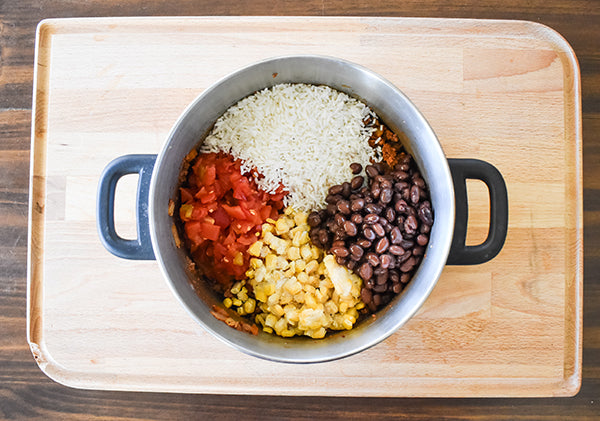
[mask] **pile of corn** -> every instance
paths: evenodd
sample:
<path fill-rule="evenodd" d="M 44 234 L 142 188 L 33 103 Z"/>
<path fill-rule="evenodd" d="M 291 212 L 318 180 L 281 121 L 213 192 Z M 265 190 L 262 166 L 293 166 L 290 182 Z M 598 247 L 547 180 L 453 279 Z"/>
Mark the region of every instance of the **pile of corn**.
<path fill-rule="evenodd" d="M 232 298 L 226 298 L 223 303 L 227 308 L 232 307 L 241 315 L 255 314 L 255 322 L 263 327 L 264 331 L 286 337 L 297 335 L 304 335 L 314 338 L 324 338 L 327 329 L 338 330 L 351 329 L 358 318 L 358 311 L 365 306 L 360 297 L 362 279 L 344 267 L 337 264 L 334 257 L 325 253 L 310 243 L 307 214 L 287 208 L 285 212 L 277 221 L 269 219 L 262 227 L 261 237 L 247 250 L 251 256 L 250 267 L 246 274 L 248 280 L 236 282 L 230 290 Z M 253 290 L 254 298 L 249 297 L 249 287 Z"/>

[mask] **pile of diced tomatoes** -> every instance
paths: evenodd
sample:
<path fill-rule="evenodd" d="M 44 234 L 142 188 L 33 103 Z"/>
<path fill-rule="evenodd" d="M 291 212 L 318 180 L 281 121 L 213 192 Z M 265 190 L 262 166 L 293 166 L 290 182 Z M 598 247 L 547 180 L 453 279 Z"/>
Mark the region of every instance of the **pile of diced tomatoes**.
<path fill-rule="evenodd" d="M 205 275 L 227 287 L 235 279 L 243 279 L 249 263 L 248 247 L 256 241 L 262 225 L 268 217 L 276 220 L 283 205 L 283 199 L 286 194 L 282 186 L 273 194 L 266 193 L 258 187 L 251 174 L 242 174 L 240 161 L 227 154 L 221 153 L 207 153 L 198 155 L 191 164 L 186 183 L 180 189 L 181 198 L 180 217 L 183 222 L 187 245 L 195 262 L 200 265 Z"/>

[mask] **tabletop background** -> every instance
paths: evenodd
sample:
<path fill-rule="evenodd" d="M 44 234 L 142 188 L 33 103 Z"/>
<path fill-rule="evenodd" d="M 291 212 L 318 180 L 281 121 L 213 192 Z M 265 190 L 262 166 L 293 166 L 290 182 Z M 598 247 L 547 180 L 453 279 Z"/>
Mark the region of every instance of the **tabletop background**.
<path fill-rule="evenodd" d="M 600 2 L 579 0 L 434 1 L 418 0 L 346 1 L 342 0 L 268 1 L 232 0 L 182 1 L 144 0 L 122 1 L 113 0 L 95 1 L 73 0 L 21 1 L 0 0 L 0 419 L 161 419 L 234 418 L 257 419 L 274 418 L 297 419 L 411 418 L 422 419 L 600 419 L 600 170 Z M 200 395 L 89 391 L 72 389 L 58 384 L 46 377 L 35 363 L 26 340 L 26 271 L 30 133 L 35 27 L 41 19 L 53 17 L 120 16 L 163 16 L 167 15 L 190 16 L 215 15 L 391 16 L 503 19 L 524 19 L 548 25 L 562 34 L 575 50 L 581 69 L 583 118 L 584 212 L 584 296 L 583 381 L 580 393 L 572 398 L 512 399 L 403 399 Z"/>

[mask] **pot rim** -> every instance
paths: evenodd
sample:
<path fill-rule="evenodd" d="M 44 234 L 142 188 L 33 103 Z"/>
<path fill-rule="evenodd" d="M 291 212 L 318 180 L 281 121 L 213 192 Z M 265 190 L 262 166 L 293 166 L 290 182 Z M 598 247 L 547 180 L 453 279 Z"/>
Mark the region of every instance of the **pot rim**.
<path fill-rule="evenodd" d="M 454 189 L 447 159 L 433 130 L 421 112 L 403 92 L 385 78 L 366 67 L 340 58 L 321 55 L 303 54 L 271 57 L 242 67 L 221 78 L 198 95 L 182 112 L 172 127 L 157 158 L 151 181 L 149 195 L 149 220 L 152 245 L 162 273 L 172 293 L 186 310 L 203 328 L 222 341 L 247 354 L 271 361 L 294 363 L 312 363 L 329 361 L 350 356 L 374 346 L 389 337 L 407 322 L 421 307 L 435 286 L 444 268 L 451 244 L 455 215 Z M 436 214 L 432 231 L 437 233 L 437 238 L 442 238 L 433 251 L 429 245 L 427 253 L 410 283 L 385 309 L 380 310 L 377 314 L 385 318 L 390 306 L 399 304 L 402 299 L 405 303 L 410 299 L 412 303 L 407 311 L 401 312 L 401 317 L 395 317 L 392 323 L 367 340 L 352 342 L 356 345 L 350 348 L 336 347 L 337 351 L 318 355 L 276 355 L 265 350 L 241 345 L 239 335 L 250 335 L 227 327 L 230 332 L 224 335 L 215 329 L 214 320 L 206 320 L 193 311 L 180 286 L 176 286 L 170 274 L 171 269 L 163 257 L 161 250 L 164 246 L 159 239 L 157 220 L 161 211 L 166 214 L 167 204 L 156 204 L 154 199 L 159 188 L 161 169 L 164 165 L 164 158 L 169 149 L 179 127 L 186 119 L 191 118 L 193 110 L 203 101 L 220 90 L 229 81 L 256 67 L 264 66 L 284 60 L 298 60 L 333 61 L 353 68 L 374 78 L 391 90 L 406 103 L 425 131 L 424 135 L 434 141 L 432 146 L 438 156 L 437 169 L 446 182 L 444 200 L 449 201 L 447 214 L 445 218 L 447 225 L 438 220 L 433 196 L 432 205 Z M 428 282 L 422 281 L 416 289 L 414 282 L 418 277 L 424 276 L 424 265 L 428 262 L 426 273 Z M 326 348 L 329 338 L 316 340 Z M 281 343 L 293 343 L 296 339 L 290 341 L 277 339 Z M 363 329 L 373 328 L 374 324 L 370 322 Z M 420 169 L 423 173 L 423 162 L 418 162 Z M 358 98 L 370 107 L 369 101 Z M 358 325 L 346 334 L 359 329 Z M 434 256 L 439 261 L 431 263 Z M 307 338 L 296 338 L 308 342 Z M 355 97 L 351 92 L 343 91 L 348 94 Z M 202 140 L 198 137 L 196 144 Z"/>

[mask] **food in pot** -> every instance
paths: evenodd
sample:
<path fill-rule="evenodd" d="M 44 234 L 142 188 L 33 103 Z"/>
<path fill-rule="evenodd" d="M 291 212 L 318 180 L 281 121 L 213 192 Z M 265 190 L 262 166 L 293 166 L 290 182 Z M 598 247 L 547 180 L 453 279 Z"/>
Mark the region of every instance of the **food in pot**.
<path fill-rule="evenodd" d="M 283 207 L 282 200 L 285 194 L 278 189 L 272 195 L 258 188 L 252 176 L 241 173 L 241 162 L 226 154 L 220 153 L 201 154 L 194 158 L 195 152 L 193 152 L 185 183 L 180 189 L 181 205 L 179 209 L 179 217 L 183 224 L 187 248 L 198 268 L 207 278 L 217 283 L 215 289 L 228 288 L 233 281 L 243 277 L 249 262 L 248 247 L 255 241 L 263 223 L 268 217 L 275 218 Z"/>
<path fill-rule="evenodd" d="M 366 165 L 381 158 L 381 147 L 370 147 L 368 142 L 376 127 L 365 122 L 373 121 L 374 114 L 366 105 L 343 93 L 326 86 L 318 86 L 303 84 L 280 84 L 256 93 L 242 100 L 228 109 L 218 120 L 200 147 L 200 152 L 225 152 L 242 161 L 242 172 L 256 171 L 263 176 L 256 179 L 257 185 L 267 192 L 274 193 L 282 184 L 289 193 L 284 199 L 284 205 L 307 212 L 322 206 L 327 195 L 329 186 L 342 183 L 352 176 L 347 164 L 354 162 Z"/>
<path fill-rule="evenodd" d="M 323 339 L 328 329 L 335 330 L 351 329 L 359 316 L 358 311 L 365 306 L 360 299 L 362 280 L 344 267 L 337 264 L 333 256 L 310 244 L 307 216 L 304 212 L 296 212 L 288 207 L 284 215 L 275 221 L 270 219 L 262 226 L 262 236 L 247 250 L 251 256 L 250 268 L 246 273 L 247 279 L 245 283 L 253 293 L 256 303 L 250 298 L 244 301 L 237 293 L 237 302 L 225 299 L 225 305 L 232 304 L 240 315 L 256 313 L 255 320 L 262 325 L 264 331 L 286 337 L 302 335 Z M 244 286 L 244 281 L 234 285 L 230 291 L 233 295 Z"/>
<path fill-rule="evenodd" d="M 433 218 L 427 187 L 415 163 L 404 149 L 400 138 L 382 123 L 366 105 L 332 88 L 302 84 L 282 84 L 256 93 L 235 104 L 217 121 L 197 152 L 193 151 L 185 164 L 178 215 L 183 225 L 185 244 L 199 272 L 223 298 L 224 308 L 214 308 L 213 315 L 234 328 L 256 334 L 258 325 L 263 331 L 286 337 L 297 335 L 322 338 L 328 331 L 350 329 L 359 321 L 391 301 L 410 280 L 424 255 Z"/>

